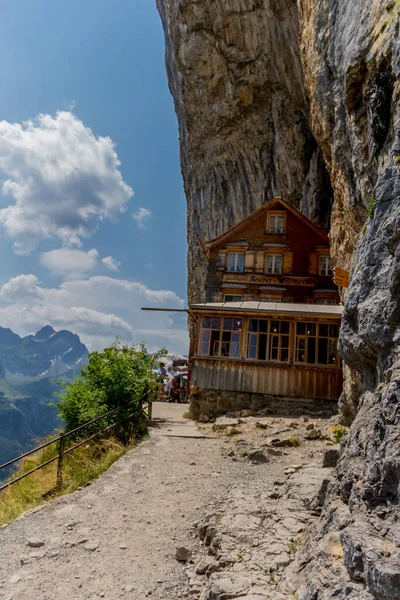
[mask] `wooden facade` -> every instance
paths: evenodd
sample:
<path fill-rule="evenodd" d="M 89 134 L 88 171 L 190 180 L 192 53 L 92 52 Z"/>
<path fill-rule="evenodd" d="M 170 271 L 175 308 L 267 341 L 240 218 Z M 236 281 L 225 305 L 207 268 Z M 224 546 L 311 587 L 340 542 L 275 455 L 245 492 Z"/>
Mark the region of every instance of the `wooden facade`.
<path fill-rule="evenodd" d="M 328 236 L 326 232 L 280 198 L 275 198 L 223 234 L 205 243 L 208 261 L 208 268 L 205 295 L 206 302 L 249 300 L 282 301 L 287 302 L 319 304 L 340 304 L 337 287 L 332 280 L 332 266 Z"/>
<path fill-rule="evenodd" d="M 342 389 L 341 361 L 336 348 L 342 307 L 336 306 L 315 306 L 295 304 L 259 302 L 209 303 L 190 306 L 191 315 L 197 320 L 197 331 L 191 354 L 191 382 L 195 389 L 240 392 L 255 394 L 336 401 L 339 397 Z"/>
<path fill-rule="evenodd" d="M 342 390 L 342 372 L 337 346 L 342 308 L 339 303 L 338 287 L 333 283 L 328 234 L 279 197 L 275 198 L 224 233 L 202 245 L 208 264 L 205 295 L 206 303 L 191 305 L 189 311 L 193 322 L 190 357 L 192 401 L 191 412 L 196 418 L 201 414 L 216 415 L 227 410 L 263 406 L 263 398 L 304 400 L 314 402 L 337 402 Z"/>

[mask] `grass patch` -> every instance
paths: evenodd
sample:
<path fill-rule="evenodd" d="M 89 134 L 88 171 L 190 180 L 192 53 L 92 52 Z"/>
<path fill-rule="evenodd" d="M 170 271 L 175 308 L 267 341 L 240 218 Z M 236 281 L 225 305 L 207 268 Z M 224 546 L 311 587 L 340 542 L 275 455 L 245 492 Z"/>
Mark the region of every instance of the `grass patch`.
<path fill-rule="evenodd" d="M 60 489 L 56 489 L 57 460 L 10 487 L 0 494 L 0 526 L 16 518 L 27 510 L 32 509 L 58 496 L 71 492 L 95 479 L 106 470 L 121 456 L 134 446 L 135 441 L 128 445 L 124 445 L 116 439 L 110 438 L 91 442 L 64 456 L 63 463 L 63 485 Z M 18 470 L 13 475 L 10 480 L 32 469 L 56 455 L 58 451 L 55 444 L 23 460 Z"/>
<path fill-rule="evenodd" d="M 289 544 L 288 552 L 289 554 L 293 554 L 296 553 L 297 550 L 301 543 L 301 538 L 298 538 L 294 540 Z"/>
<path fill-rule="evenodd" d="M 374 217 L 377 200 L 375 196 L 372 196 L 370 200 L 368 215 L 370 219 L 373 219 Z"/>
<path fill-rule="evenodd" d="M 290 447 L 299 447 L 301 444 L 300 439 L 297 437 L 292 437 L 287 440 L 287 446 Z"/>

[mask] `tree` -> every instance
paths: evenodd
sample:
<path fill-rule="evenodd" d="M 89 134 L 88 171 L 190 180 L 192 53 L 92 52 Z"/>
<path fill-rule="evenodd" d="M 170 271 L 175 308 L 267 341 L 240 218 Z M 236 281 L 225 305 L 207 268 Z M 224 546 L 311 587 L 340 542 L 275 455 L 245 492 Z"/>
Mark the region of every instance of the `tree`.
<path fill-rule="evenodd" d="M 101 352 L 97 351 L 89 353 L 88 364 L 82 370 L 79 378 L 70 383 L 64 384 L 63 391 L 60 395 L 60 401 L 57 406 L 61 417 L 65 424 L 67 430 L 71 430 L 107 413 L 113 409 L 119 407 L 119 411 L 102 419 L 84 430 L 85 434 L 98 431 L 117 421 L 124 419 L 136 410 L 139 418 L 139 405 L 142 398 L 146 399 L 155 375 L 151 371 L 151 356 L 144 345 L 136 346 L 121 345 L 118 340 Z M 127 428 L 121 427 L 117 437 L 126 437 L 122 433 Z M 163 348 L 153 356 L 158 357 L 166 353 Z M 127 406 L 131 401 L 135 401 L 133 405 Z"/>

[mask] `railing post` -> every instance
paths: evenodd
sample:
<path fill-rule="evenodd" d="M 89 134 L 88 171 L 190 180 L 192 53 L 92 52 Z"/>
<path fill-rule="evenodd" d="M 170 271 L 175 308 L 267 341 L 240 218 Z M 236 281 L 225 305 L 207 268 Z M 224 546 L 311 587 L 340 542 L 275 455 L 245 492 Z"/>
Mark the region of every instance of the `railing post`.
<path fill-rule="evenodd" d="M 154 390 L 153 381 L 153 376 L 154 358 L 155 360 L 154 354 L 151 358 L 150 367 L 150 391 L 148 395 L 148 417 L 150 421 L 152 418 L 152 406 Z"/>
<path fill-rule="evenodd" d="M 62 473 L 63 463 L 63 459 L 65 443 L 65 435 L 63 432 L 61 435 L 59 446 L 59 453 L 57 467 L 57 480 L 56 484 L 57 488 L 61 488 L 63 483 Z"/>

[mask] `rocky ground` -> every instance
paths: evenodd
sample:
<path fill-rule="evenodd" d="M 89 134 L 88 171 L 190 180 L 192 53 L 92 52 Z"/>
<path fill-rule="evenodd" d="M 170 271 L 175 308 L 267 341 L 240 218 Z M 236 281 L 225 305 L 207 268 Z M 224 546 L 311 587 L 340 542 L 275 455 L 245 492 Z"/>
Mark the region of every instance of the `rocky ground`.
<path fill-rule="evenodd" d="M 226 600 L 237 597 L 249 600 L 296 598 L 296 592 L 288 585 L 285 573 L 289 570 L 307 526 L 317 519 L 327 483 L 332 473 L 332 467 L 337 457 L 337 449 L 329 439 L 328 423 L 322 419 L 290 419 L 256 416 L 223 418 L 212 424 L 202 425 L 200 430 L 182 419 L 183 407 L 176 405 L 162 408 L 169 418 L 152 431 L 150 438 L 122 458 L 93 484 L 40 509 L 26 514 L 14 522 L 0 529 L 0 598 L 4 600 L 104 599 L 125 598 L 137 600 L 149 597 L 157 599 L 189 598 L 205 600 Z"/>

